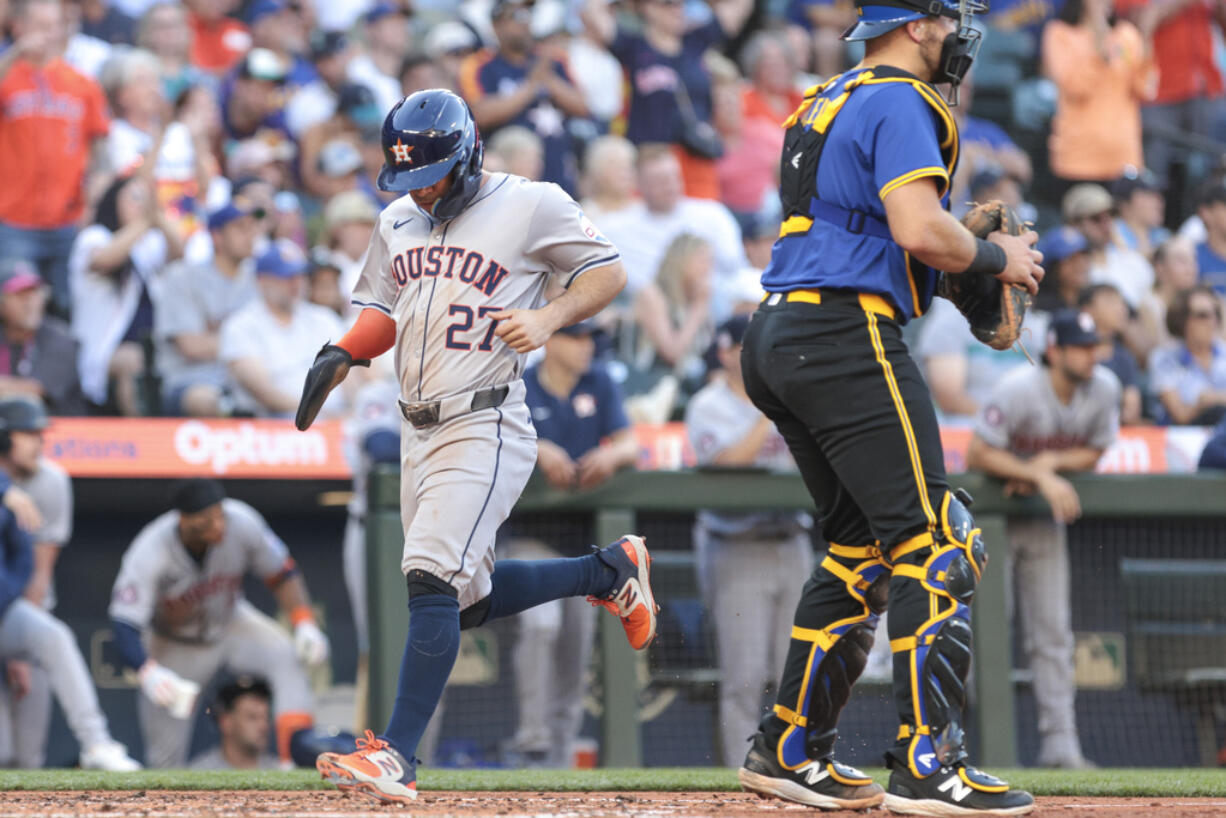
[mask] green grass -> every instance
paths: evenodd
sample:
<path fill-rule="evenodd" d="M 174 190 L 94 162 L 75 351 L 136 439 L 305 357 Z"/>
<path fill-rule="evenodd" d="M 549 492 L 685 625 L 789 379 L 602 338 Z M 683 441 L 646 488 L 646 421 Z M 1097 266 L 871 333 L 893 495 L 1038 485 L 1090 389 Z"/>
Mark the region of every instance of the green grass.
<path fill-rule="evenodd" d="M 518 770 L 449 770 L 425 768 L 420 774 L 421 791 L 513 790 L 524 791 L 727 791 L 739 789 L 732 770 L 705 768 L 606 769 L 586 771 Z M 0 790 L 305 790 L 326 788 L 314 771 L 258 772 L 146 771 L 124 774 L 71 770 L 40 770 L 32 771 L 0 771 Z M 1037 795 L 1080 796 L 1226 797 L 1226 770 L 1195 768 L 1163 768 L 1159 769 L 1114 769 L 1072 772 L 1023 769 L 995 771 L 1015 786 L 1025 788 Z M 884 770 L 869 770 L 883 785 L 888 777 Z"/>

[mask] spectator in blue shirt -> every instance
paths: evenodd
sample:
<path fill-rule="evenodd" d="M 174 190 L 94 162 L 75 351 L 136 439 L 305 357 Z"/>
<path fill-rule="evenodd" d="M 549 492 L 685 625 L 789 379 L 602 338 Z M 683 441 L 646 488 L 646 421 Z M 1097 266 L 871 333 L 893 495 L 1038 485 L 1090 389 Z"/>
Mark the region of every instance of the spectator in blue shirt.
<path fill-rule="evenodd" d="M 569 126 L 570 119 L 588 117 L 588 109 L 582 94 L 571 81 L 561 55 L 550 54 L 536 44 L 530 29 L 533 5 L 527 0 L 495 0 L 491 12 L 493 29 L 498 40 L 498 50 L 486 50 L 470 56 L 461 64 L 459 81 L 461 94 L 469 104 L 483 137 L 488 139 L 502 126 L 519 125 L 534 131 L 544 143 L 546 158 L 543 179 L 560 185 L 574 196 L 577 168 Z"/>
<path fill-rule="evenodd" d="M 552 487 L 565 491 L 595 488 L 621 468 L 632 465 L 637 457 L 637 444 L 625 412 L 620 391 L 601 362 L 593 363 L 596 330 L 593 324 L 584 322 L 559 330 L 545 345 L 545 358 L 525 372 L 526 399 L 538 434 L 538 468 Z M 513 651 L 518 705 L 518 727 L 509 747 L 512 762 L 524 765 L 569 766 L 582 721 L 585 671 L 591 651 L 595 611 L 578 597 L 557 601 L 526 611 L 518 617 L 519 635 Z M 546 517 L 517 516 L 521 535 L 507 545 L 506 556 L 517 560 L 577 555 L 576 546 L 593 541 L 589 522 L 566 520 L 552 512 Z M 524 536 L 530 528 L 533 539 Z"/>
<path fill-rule="evenodd" d="M 1222 306 L 1211 287 L 1201 284 L 1177 294 L 1166 315 L 1168 327 L 1176 342 L 1155 351 L 1150 358 L 1150 387 L 1160 402 L 1159 418 L 1161 422 L 1182 425 L 1212 425 L 1226 416 L 1226 343 L 1222 339 Z"/>
<path fill-rule="evenodd" d="M 1196 255 L 1200 281 L 1211 287 L 1221 296 L 1226 296 L 1226 183 L 1218 181 L 1211 184 L 1202 191 L 1198 204 L 1198 214 L 1205 226 L 1206 238 L 1196 245 Z"/>
<path fill-rule="evenodd" d="M 557 489 L 590 489 L 604 482 L 621 467 L 631 465 L 637 457 L 637 445 L 624 409 L 621 392 L 601 362 L 593 363 L 597 331 L 594 324 L 584 322 L 561 329 L 545 344 L 545 358 L 525 372 L 526 397 L 538 435 L 538 465 L 547 481 Z"/>
<path fill-rule="evenodd" d="M 1155 174 L 1145 169 L 1139 171 L 1129 167 L 1121 178 L 1113 183 L 1111 191 L 1115 200 L 1117 216 L 1115 222 L 1118 237 L 1131 249 L 1136 250 L 1152 262 L 1156 248 L 1169 238 L 1172 232 L 1163 225 L 1165 214 L 1165 198 L 1162 187 Z"/>

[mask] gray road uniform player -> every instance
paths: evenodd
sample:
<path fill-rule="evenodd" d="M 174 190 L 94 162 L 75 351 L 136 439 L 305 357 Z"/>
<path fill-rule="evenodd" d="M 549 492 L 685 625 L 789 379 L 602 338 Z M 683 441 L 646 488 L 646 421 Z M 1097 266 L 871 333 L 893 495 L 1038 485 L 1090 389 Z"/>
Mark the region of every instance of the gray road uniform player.
<path fill-rule="evenodd" d="M 10 469 L 13 485 L 29 494 L 42 516 L 42 526 L 31 533 L 35 551 L 35 567 L 31 587 L 41 580 L 46 583 L 39 591 L 42 599 L 33 600 L 49 613 L 55 609 L 56 597 L 53 570 L 59 551 L 72 539 L 73 499 L 71 480 L 61 467 L 43 457 L 38 457 L 36 471 L 27 475 L 16 473 L 18 469 Z M 42 767 L 45 763 L 48 734 L 50 725 L 52 692 L 46 670 L 37 664 L 30 664 L 30 689 L 20 699 L 14 696 L 8 684 L 0 680 L 0 766 Z M 39 580 L 40 568 L 48 575 Z M 27 587 L 26 596 L 29 600 L 31 588 Z"/>
<path fill-rule="evenodd" d="M 655 606 L 649 583 L 649 556 L 641 537 L 628 535 L 593 555 L 560 560 L 500 561 L 495 582 L 494 539 L 530 476 L 536 455 L 536 435 L 525 400 L 524 357 L 559 329 L 590 316 L 611 302 L 626 280 L 617 251 L 585 218 L 577 204 L 557 186 L 481 169 L 483 149 L 468 105 L 449 91 L 432 88 L 409 95 L 388 113 L 382 130 L 384 165 L 377 182 L 382 189 L 405 192 L 380 214 L 352 299 L 362 310 L 343 338 L 322 348 L 307 373 L 295 422 L 300 431 L 310 427 L 327 395 L 353 367 L 394 348 L 403 424 L 401 439 L 401 513 L 405 536 L 401 565 L 408 593 L 409 627 L 393 709 L 383 735 L 368 732 L 352 754 L 323 753 L 315 763 L 323 776 L 343 789 L 402 803 L 416 799 L 415 753 L 455 662 L 461 630 L 559 598 L 588 595 L 620 617 L 632 646 L 642 650 L 656 634 Z M 545 292 L 551 281 L 565 290 L 546 304 Z"/>
<path fill-rule="evenodd" d="M 1084 766 L 1075 718 L 1074 641 L 1071 619 L 1071 588 L 1066 524 L 1053 516 L 1009 517 L 1007 523 L 1011 572 L 1014 578 L 1027 662 L 1032 673 L 1040 739 L 1039 763 L 1051 766 Z M 977 441 L 1025 460 L 1080 449 L 1089 453 L 1081 468 L 1092 468 L 1095 457 L 1114 442 L 1118 434 L 1121 386 L 1116 376 L 1104 367 L 1093 365 L 1088 378 L 1074 387 L 1066 404 L 1055 394 L 1048 366 L 1017 368 L 1000 381 L 981 410 L 974 428 Z M 969 465 L 996 473 L 989 463 L 974 458 Z"/>
<path fill-rule="evenodd" d="M 184 766 L 188 759 L 195 695 L 224 666 L 235 672 L 266 676 L 272 688 L 279 744 L 283 733 L 310 726 L 313 698 L 293 640 L 273 619 L 257 610 L 243 595 L 243 576 L 250 571 L 273 589 L 297 570 L 285 546 L 255 509 L 239 500 L 220 499 L 225 527 L 225 535 L 198 560 L 185 547 L 179 532 L 180 510 L 167 511 L 148 524 L 138 535 L 124 555 L 113 590 L 108 616 L 116 623 L 117 641 L 124 625 L 142 634 L 148 658 L 129 659 L 121 640 L 120 648 L 126 662 L 142 669 L 142 694 L 137 706 L 150 767 Z"/>
<path fill-rule="evenodd" d="M 409 422 L 402 437 L 401 513 L 406 535 L 402 571 L 418 569 L 442 578 L 458 590 L 461 610 L 490 595 L 495 533 L 522 492 L 536 459 L 536 436 L 524 398 L 524 357 L 495 337 L 495 313 L 541 307 L 550 278 L 565 287 L 586 270 L 615 263 L 619 254 L 583 215 L 577 204 L 556 185 L 529 182 L 522 177 L 493 173 L 472 201 L 465 218 L 435 224 L 406 196 L 388 205 L 381 218 L 352 299 L 357 306 L 377 308 L 395 319 L 398 329 L 395 352 L 403 411 Z M 437 401 L 437 424 L 414 429 L 412 421 L 415 406 L 431 406 Z M 418 516 L 419 503 L 437 507 L 440 512 Z M 496 414 L 470 410 L 481 404 L 498 409 Z"/>
<path fill-rule="evenodd" d="M 394 378 L 380 378 L 362 386 L 354 400 L 354 408 L 346 426 L 346 457 L 353 471 L 352 497 L 347 507 L 348 514 L 343 543 L 343 572 L 353 614 L 359 655 L 364 657 L 369 651 L 369 627 L 365 600 L 366 590 L 365 526 L 368 509 L 369 472 L 376 463 L 399 463 L 399 440 L 402 417 L 397 407 L 400 391 L 399 383 Z"/>
<path fill-rule="evenodd" d="M 764 712 L 762 705 L 765 686 L 779 676 L 787 652 L 792 621 L 801 590 L 795 579 L 813 571 L 812 541 L 807 530 L 813 521 L 807 514 L 787 511 L 731 514 L 699 510 L 695 521 L 694 538 L 699 586 L 715 624 L 720 670 L 719 708 L 723 764 L 737 767 L 744 755 L 744 739 L 755 732 Z M 759 423 L 769 427 L 750 465 L 778 471 L 796 471 L 795 463 L 782 436 L 741 390 L 734 389 L 728 379 L 740 381 L 739 360 L 728 358 L 737 371 L 724 373 L 699 391 L 688 403 L 684 422 L 699 465 L 718 464 L 720 456 L 760 432 Z M 747 321 L 736 316 L 724 324 L 716 334 L 716 347 L 739 358 L 740 341 Z"/>

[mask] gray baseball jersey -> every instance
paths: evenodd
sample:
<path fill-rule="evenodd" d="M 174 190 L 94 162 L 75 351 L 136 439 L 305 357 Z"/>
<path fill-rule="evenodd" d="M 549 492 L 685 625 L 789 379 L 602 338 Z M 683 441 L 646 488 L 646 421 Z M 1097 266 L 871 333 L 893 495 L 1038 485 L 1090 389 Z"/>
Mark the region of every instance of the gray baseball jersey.
<path fill-rule="evenodd" d="M 1081 756 L 1075 718 L 1074 642 L 1071 618 L 1071 589 L 1065 525 L 1046 517 L 1010 517 L 1007 524 L 1008 554 L 1007 569 L 1016 585 L 1027 663 L 1032 672 L 1037 706 L 1041 764 Z M 1101 365 L 1095 368 L 1090 379 L 1076 388 L 1068 405 L 1056 397 L 1048 368 L 1024 366 L 1012 371 L 998 383 L 976 419 L 975 433 L 986 443 L 1026 458 L 1042 451 L 1084 447 L 1104 449 L 1113 443 L 1118 433 L 1121 386 L 1115 375 Z"/>
<path fill-rule="evenodd" d="M 222 504 L 226 522 L 224 540 L 208 549 L 199 563 L 190 555 L 178 536 L 178 512 L 171 510 L 159 516 L 142 530 L 125 553 L 114 586 L 108 615 L 142 630 L 150 625 L 155 633 L 183 643 L 210 643 L 218 641 L 235 616 L 238 603 L 243 599 L 242 580 L 249 570 L 265 580 L 274 579 L 293 565 L 287 549 L 256 510 L 239 500 L 225 499 Z"/>
<path fill-rule="evenodd" d="M 353 474 L 353 495 L 348 507 L 349 515 L 361 518 L 365 515 L 367 507 L 367 488 L 368 474 L 372 465 L 370 457 L 364 452 L 363 443 L 370 434 L 380 431 L 388 431 L 399 435 L 403 420 L 396 403 L 400 392 L 398 381 L 391 378 L 381 378 L 364 384 L 353 399 L 353 411 L 345 423 L 344 454 Z"/>
<path fill-rule="evenodd" d="M 61 466 L 45 458 L 40 458 L 37 470 L 30 477 L 15 477 L 12 483 L 30 495 L 43 518 L 43 525 L 32 534 L 35 544 L 50 543 L 62 548 L 71 539 L 73 524 L 73 492 L 70 478 Z M 56 602 L 54 578 L 42 605 L 47 611 L 54 610 Z"/>
<path fill-rule="evenodd" d="M 1026 366 L 1015 369 L 1002 378 L 982 408 L 976 421 L 975 432 L 989 445 L 1008 450 L 1020 456 L 1029 456 L 1045 450 L 1085 447 L 1105 449 L 1113 443 L 1118 433 L 1121 387 L 1115 375 L 1102 366 L 1095 367 L 1091 379 L 1076 388 L 1069 404 L 1065 405 L 1055 395 L 1047 368 Z"/>
<path fill-rule="evenodd" d="M 371 458 L 364 452 L 363 443 L 371 433 L 388 430 L 399 435 L 403 421 L 397 405 L 400 389 L 395 378 L 381 378 L 363 385 L 355 397 L 353 413 L 345 425 L 345 453 L 353 473 L 352 498 L 348 506 L 349 515 L 343 537 L 342 560 L 344 577 L 354 617 L 359 653 L 365 654 L 369 649 L 366 585 L 365 518 L 368 506 L 368 483 Z"/>
<path fill-rule="evenodd" d="M 565 287 L 584 271 L 618 261 L 618 253 L 583 214 L 577 203 L 555 184 L 532 182 L 514 175 L 488 173 L 484 185 L 460 216 L 437 224 L 406 195 L 391 203 L 379 217 L 353 297 L 354 305 L 379 309 L 397 320 L 396 365 L 405 401 L 431 400 L 517 380 L 524 369 L 523 357 L 494 337 L 495 323 L 488 315 L 504 309 L 541 307 L 549 275 Z"/>
<path fill-rule="evenodd" d="M 685 415 L 686 428 L 698 465 L 711 464 L 721 452 L 745 438 L 763 415 L 751 402 L 732 391 L 723 380 L 716 380 L 697 392 L 688 403 Z M 700 510 L 696 521 L 709 531 L 727 537 L 758 536 L 787 536 L 809 525 L 811 520 L 807 514 L 792 512 L 737 514 L 724 514 Z M 753 464 L 775 470 L 796 470 L 795 463 L 785 441 L 773 425 Z"/>
<path fill-rule="evenodd" d="M 501 173 L 486 173 L 483 186 L 459 216 L 438 224 L 406 195 L 390 204 L 382 213 L 372 236 L 353 298 L 354 305 L 377 309 L 396 319 L 395 361 L 402 399 L 413 402 L 435 400 L 498 385 L 511 386 L 501 406 L 470 412 L 418 430 L 406 424 L 401 437 L 401 514 L 406 536 L 401 570 L 419 569 L 441 578 L 457 589 L 462 608 L 489 594 L 496 533 L 530 477 L 536 454 L 536 436 L 524 398 L 524 358 L 494 336 L 496 322 L 488 315 L 506 309 L 542 307 L 549 278 L 566 287 L 586 271 L 618 262 L 618 253 L 560 187 Z"/>
<path fill-rule="evenodd" d="M 713 617 L 720 669 L 719 712 L 724 763 L 735 766 L 744 753 L 744 737 L 753 733 L 761 716 L 761 696 L 764 686 L 781 672 L 802 587 L 797 578 L 811 574 L 813 562 L 812 546 L 807 530 L 812 518 L 801 512 L 770 512 L 731 514 L 699 511 L 693 531 L 698 585 Z M 747 398 L 736 393 L 722 380 L 715 380 L 696 393 L 687 406 L 685 422 L 698 464 L 710 464 L 722 452 L 745 438 L 764 416 Z M 776 470 L 796 470 L 792 454 L 773 423 L 753 464 Z"/>

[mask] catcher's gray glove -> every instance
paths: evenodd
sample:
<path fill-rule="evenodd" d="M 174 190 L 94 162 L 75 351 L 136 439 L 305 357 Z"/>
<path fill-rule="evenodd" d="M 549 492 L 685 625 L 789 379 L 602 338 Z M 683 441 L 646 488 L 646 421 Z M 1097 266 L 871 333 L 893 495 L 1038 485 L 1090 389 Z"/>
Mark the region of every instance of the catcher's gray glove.
<path fill-rule="evenodd" d="M 938 286 L 938 294 L 953 302 L 966 318 L 976 339 L 997 350 L 1009 349 L 1018 340 L 1024 315 L 1032 301 L 1030 293 L 1021 285 L 1004 283 L 993 276 L 970 273 L 943 273 Z M 1027 228 L 1012 209 L 997 199 L 973 206 L 961 221 L 977 238 L 986 239 L 989 234 L 998 230 L 1014 235 L 1021 235 Z"/>
<path fill-rule="evenodd" d="M 325 344 L 320 350 L 306 376 L 302 394 L 295 418 L 296 427 L 301 431 L 305 431 L 315 420 L 329 393 L 344 380 L 352 366 L 370 366 L 370 359 L 353 359 L 349 352 L 340 346 Z"/>

